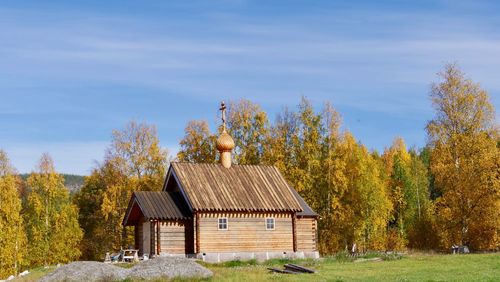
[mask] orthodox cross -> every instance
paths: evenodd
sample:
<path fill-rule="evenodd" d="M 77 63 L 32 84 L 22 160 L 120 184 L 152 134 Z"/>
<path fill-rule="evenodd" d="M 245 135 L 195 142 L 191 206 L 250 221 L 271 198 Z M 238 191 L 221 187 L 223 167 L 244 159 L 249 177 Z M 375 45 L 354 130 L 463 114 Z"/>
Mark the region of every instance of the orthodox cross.
<path fill-rule="evenodd" d="M 223 100 L 221 103 L 221 106 L 219 110 L 221 111 L 221 117 L 223 126 L 223 130 L 225 133 L 226 129 L 226 106 Z"/>

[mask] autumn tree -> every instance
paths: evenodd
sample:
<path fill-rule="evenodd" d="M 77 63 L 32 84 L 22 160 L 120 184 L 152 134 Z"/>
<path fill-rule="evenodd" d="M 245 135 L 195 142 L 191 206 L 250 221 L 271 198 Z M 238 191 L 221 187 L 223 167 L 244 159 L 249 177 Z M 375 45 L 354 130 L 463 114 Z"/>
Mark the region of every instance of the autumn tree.
<path fill-rule="evenodd" d="M 257 164 L 261 163 L 263 155 L 263 142 L 268 132 L 268 123 L 267 114 L 263 111 L 259 105 L 253 103 L 248 100 L 243 99 L 236 102 L 230 102 L 228 114 L 228 120 L 227 125 L 229 134 L 230 134 L 235 142 L 234 157 L 237 164 Z"/>
<path fill-rule="evenodd" d="M 163 183 L 168 161 L 168 151 L 160 147 L 157 131 L 155 126 L 144 124 L 139 124 L 133 121 L 127 124 L 123 130 L 113 130 L 111 145 L 106 152 L 105 161 L 110 162 L 123 174 L 136 179 L 143 187 L 139 190 L 160 190 Z"/>
<path fill-rule="evenodd" d="M 322 122 L 321 115 L 315 112 L 311 102 L 303 96 L 298 108 L 297 117 L 298 121 L 297 136 L 293 140 L 296 160 L 296 164 L 291 173 L 292 181 L 296 183 L 295 188 L 300 192 L 304 191 L 303 194 L 307 200 L 311 201 L 313 197 L 311 192 L 314 188 L 314 184 L 321 178 L 322 163 L 322 138 L 324 130 Z"/>
<path fill-rule="evenodd" d="M 51 157 L 47 154 L 43 154 L 40 160 L 37 172 L 31 173 L 27 181 L 28 186 L 32 189 L 28 197 L 26 218 L 27 230 L 29 245 L 30 261 L 31 265 L 46 265 L 58 263 L 65 263 L 77 259 L 80 255 L 79 246 L 82 236 L 82 231 L 78 222 L 78 210 L 76 206 L 71 203 L 69 193 L 65 187 L 63 177 L 56 172 Z"/>
<path fill-rule="evenodd" d="M 336 235 L 337 244 L 337 248 L 328 251 L 337 251 L 352 246 L 355 242 L 362 250 L 377 249 L 384 249 L 385 231 L 392 208 L 381 174 L 382 168 L 363 145 L 357 143 L 351 133 L 345 132 L 338 150 L 342 152 L 343 159 L 345 163 L 343 168 L 340 172 L 345 176 L 345 187 L 341 190 L 337 190 L 336 208 L 334 210 L 337 229 L 333 229 L 329 232 Z"/>
<path fill-rule="evenodd" d="M 325 103 L 320 119 L 322 124 L 320 131 L 322 135 L 319 141 L 321 148 L 321 155 L 319 158 L 322 169 L 320 169 L 321 175 L 317 180 L 312 195 L 308 198 L 315 198 L 313 204 L 316 210 L 321 216 L 318 222 L 319 230 L 319 247 L 323 253 L 330 253 L 344 248 L 347 243 L 344 241 L 344 235 L 338 228 L 339 219 L 343 216 L 344 206 L 341 200 L 347 189 L 346 164 L 346 160 L 347 152 L 344 141 L 344 134 L 340 133 L 341 119 L 340 114 L 336 111 L 330 103 Z"/>
<path fill-rule="evenodd" d="M 19 179 L 16 175 L 15 169 L 10 164 L 7 154 L 2 150 L 0 150 L 0 240 L 0 252 L 1 256 L 0 265 L 0 279 L 5 278 L 9 276 L 18 274 L 20 269 L 26 258 L 26 236 L 23 223 L 23 219 L 21 215 L 21 201 L 18 193 Z"/>
<path fill-rule="evenodd" d="M 192 120 L 194 121 L 189 121 L 185 129 L 185 134 L 183 138 L 180 142 L 180 149 L 177 155 L 177 159 L 181 161 L 199 163 L 215 163 L 217 156 L 217 151 L 215 147 L 216 136 L 210 133 L 209 127 L 207 122 L 202 120 Z"/>
<path fill-rule="evenodd" d="M 227 130 L 235 142 L 235 147 L 232 156 L 237 164 L 259 164 L 263 162 L 265 141 L 268 135 L 269 127 L 267 115 L 258 104 L 243 99 L 236 101 L 230 101 L 227 120 Z M 183 138 L 180 142 L 180 150 L 177 155 L 177 159 L 180 161 L 203 163 L 214 163 L 218 158 L 215 142 L 220 132 L 216 131 L 212 135 L 206 121 L 195 121 L 189 121 L 185 129 L 185 134 Z"/>
<path fill-rule="evenodd" d="M 150 125 L 130 122 L 121 130 L 113 130 L 111 146 L 107 149 L 104 162 L 94 169 L 91 174 L 86 180 L 81 190 L 75 197 L 75 201 L 81 209 L 80 216 L 80 222 L 85 228 L 84 240 L 81 248 L 86 251 L 86 257 L 94 259 L 101 258 L 108 251 L 117 250 L 132 243 L 133 232 L 123 232 L 122 221 L 129 201 L 133 191 L 142 191 L 161 190 L 162 188 L 168 162 L 168 152 L 160 146 L 156 128 Z"/>
<path fill-rule="evenodd" d="M 266 152 L 264 156 L 266 163 L 277 166 L 284 175 L 287 180 L 306 200 L 314 209 L 318 203 L 315 196 L 318 185 L 322 178 L 322 147 L 321 143 L 324 130 L 321 120 L 321 114 L 316 113 L 313 108 L 311 102 L 304 97 L 298 106 L 296 112 L 289 111 L 285 108 L 283 112 L 279 115 L 266 140 Z"/>
<path fill-rule="evenodd" d="M 494 109 L 485 90 L 465 76 L 463 72 L 455 65 L 447 65 L 439 75 L 442 81 L 433 84 L 430 96 L 435 112 L 435 117 L 427 124 L 427 130 L 431 151 L 431 170 L 435 178 L 435 185 L 440 191 L 441 196 L 436 199 L 436 210 L 438 217 L 442 248 L 448 248 L 453 244 L 468 245 L 474 249 L 497 249 L 499 243 L 500 217 L 500 152 L 497 146 L 498 134 L 498 126 L 495 121 Z"/>
<path fill-rule="evenodd" d="M 427 168 L 417 152 L 413 149 L 409 151 L 406 146 L 405 141 L 401 138 L 396 138 L 391 147 L 385 150 L 382 159 L 384 160 L 385 170 L 387 176 L 386 181 L 393 207 L 389 228 L 388 245 L 392 248 L 400 249 L 404 248 L 409 244 L 413 247 L 417 246 L 421 249 L 429 240 L 427 237 L 431 235 L 423 233 L 416 229 L 416 226 L 422 227 L 422 220 L 429 224 L 431 204 L 429 198 L 429 178 Z M 408 239 L 411 232 L 411 243 Z"/>
<path fill-rule="evenodd" d="M 278 113 L 274 122 L 270 127 L 269 132 L 264 141 L 263 163 L 276 166 L 285 177 L 289 179 L 296 162 L 295 150 L 294 147 L 297 142 L 296 142 L 298 126 L 298 121 L 294 112 L 285 107 L 280 114 Z"/>
<path fill-rule="evenodd" d="M 391 205 L 381 175 L 382 168 L 364 146 L 358 144 L 350 133 L 340 131 L 341 123 L 340 115 L 329 103 L 325 104 L 321 112 L 316 112 L 309 100 L 303 97 L 295 112 L 284 108 L 270 128 L 269 133 L 264 143 L 264 162 L 276 166 L 288 181 L 320 216 L 318 223 L 319 248 L 322 253 L 331 253 L 345 249 L 356 243 L 366 248 L 383 248 L 386 225 L 389 219 Z"/>

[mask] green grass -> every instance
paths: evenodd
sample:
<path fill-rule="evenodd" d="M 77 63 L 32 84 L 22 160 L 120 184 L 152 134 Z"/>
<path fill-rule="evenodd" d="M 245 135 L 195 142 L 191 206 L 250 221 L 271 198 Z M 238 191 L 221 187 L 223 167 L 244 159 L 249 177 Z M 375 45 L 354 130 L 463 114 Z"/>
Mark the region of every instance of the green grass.
<path fill-rule="evenodd" d="M 242 266 L 228 267 L 227 264 L 205 265 L 214 272 L 214 277 L 207 281 L 232 281 L 236 282 L 253 281 L 500 281 L 500 253 L 493 254 L 447 255 L 431 255 L 419 254 L 404 256 L 395 254 L 389 255 L 383 255 L 369 254 L 356 258 L 341 255 L 325 258 L 319 261 L 307 260 L 298 261 L 280 260 L 272 260 L 263 264 L 246 266 L 241 262 Z M 303 274 L 297 275 L 269 273 L 266 268 L 270 266 L 279 267 L 289 262 L 311 267 L 317 270 L 317 274 Z M 379 256 L 383 261 L 376 261 L 352 262 L 359 259 L 372 259 Z M 194 282 L 203 280 L 190 280 Z"/>
<path fill-rule="evenodd" d="M 55 266 L 50 266 L 48 267 L 39 267 L 32 269 L 30 269 L 30 273 L 27 275 L 22 277 L 18 277 L 18 278 L 13 280 L 13 281 L 18 282 L 27 282 L 36 281 L 42 277 L 46 274 L 51 272 L 55 270 Z"/>
<path fill-rule="evenodd" d="M 354 258 L 340 254 L 319 260 L 285 260 L 281 259 L 271 260 L 264 263 L 259 263 L 254 260 L 248 261 L 238 261 L 215 264 L 201 263 L 214 272 L 214 277 L 210 279 L 176 279 L 172 281 L 232 281 L 236 282 L 255 281 L 500 281 L 500 253 L 490 254 L 446 255 L 415 254 L 402 256 L 398 255 L 386 255 L 368 254 L 362 257 Z M 295 263 L 317 269 L 317 274 L 301 274 L 297 275 L 269 273 L 267 267 L 281 267 L 286 263 Z M 46 273 L 52 270 L 43 269 L 34 271 L 24 280 L 14 280 L 18 281 L 33 281 L 40 277 L 41 273 Z M 369 260 L 378 257 L 382 259 L 378 261 Z M 32 274 L 37 275 L 31 279 Z"/>

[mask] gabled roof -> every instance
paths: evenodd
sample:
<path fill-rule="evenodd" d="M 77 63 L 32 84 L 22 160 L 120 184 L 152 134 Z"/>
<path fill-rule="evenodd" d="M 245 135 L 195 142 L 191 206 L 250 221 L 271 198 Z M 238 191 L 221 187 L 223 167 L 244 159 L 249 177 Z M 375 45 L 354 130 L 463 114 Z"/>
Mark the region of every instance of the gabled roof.
<path fill-rule="evenodd" d="M 189 211 L 182 206 L 185 206 L 181 203 L 182 199 L 163 191 L 135 191 L 132 195 L 123 223 L 125 225 L 134 225 L 141 215 L 147 220 L 164 220 L 171 219 L 175 220 L 188 219 L 190 215 Z"/>
<path fill-rule="evenodd" d="M 170 170 L 187 199 L 189 204 L 193 211 L 242 211 L 283 212 L 298 212 L 303 210 L 297 199 L 294 195 L 291 188 L 278 170 L 274 166 L 256 165 L 233 165 L 228 169 L 219 164 L 201 164 L 172 162 Z"/>
<path fill-rule="evenodd" d="M 292 191 L 294 195 L 297 199 L 302 208 L 302 212 L 298 212 L 295 214 L 299 217 L 318 217 L 319 215 L 315 212 L 312 209 L 305 201 L 295 189 L 292 189 Z"/>

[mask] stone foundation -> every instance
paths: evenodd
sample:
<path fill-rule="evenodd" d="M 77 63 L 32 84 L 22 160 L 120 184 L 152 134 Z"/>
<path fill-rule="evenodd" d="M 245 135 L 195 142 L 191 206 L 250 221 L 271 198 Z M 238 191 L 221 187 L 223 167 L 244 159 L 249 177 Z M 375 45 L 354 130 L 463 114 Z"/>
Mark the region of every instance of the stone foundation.
<path fill-rule="evenodd" d="M 301 259 L 306 258 L 319 259 L 319 251 L 308 252 L 298 251 L 299 252 L 287 251 L 282 252 L 243 252 L 221 253 L 205 253 L 195 254 L 194 257 L 203 261 L 211 263 L 218 263 L 222 262 L 239 260 L 242 261 L 255 259 L 258 261 L 265 261 L 271 259 L 283 258 L 292 259 Z M 187 255 L 190 257 L 192 255 Z"/>
<path fill-rule="evenodd" d="M 189 256 L 185 254 L 172 254 L 163 252 L 161 253 L 160 253 L 159 257 L 178 257 L 185 258 Z"/>

